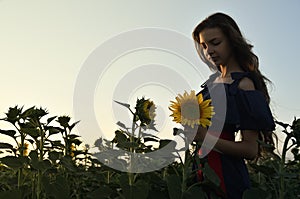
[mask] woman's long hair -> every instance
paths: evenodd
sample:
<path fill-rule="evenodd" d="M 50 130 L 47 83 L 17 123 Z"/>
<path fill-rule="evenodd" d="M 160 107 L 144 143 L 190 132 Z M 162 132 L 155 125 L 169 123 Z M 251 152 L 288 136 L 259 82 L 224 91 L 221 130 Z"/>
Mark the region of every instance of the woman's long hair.
<path fill-rule="evenodd" d="M 242 70 L 249 73 L 254 83 L 256 89 L 261 91 L 264 95 L 268 103 L 270 103 L 270 98 L 266 84 L 266 82 L 270 83 L 271 81 L 263 75 L 261 73 L 259 69 L 259 62 L 258 58 L 252 51 L 253 45 L 249 44 L 243 36 L 236 22 L 229 16 L 223 13 L 215 13 L 204 19 L 201 23 L 197 25 L 192 34 L 195 44 L 198 53 L 201 59 L 209 66 L 211 70 L 216 71 L 220 71 L 220 67 L 213 64 L 207 59 L 207 56 L 204 51 L 200 44 L 200 40 L 199 35 L 204 29 L 209 28 L 220 28 L 229 41 L 230 43 L 235 57 Z M 260 136 L 261 139 L 269 144 L 274 145 L 272 133 L 268 132 L 264 132 L 262 137 L 261 133 Z"/>
<path fill-rule="evenodd" d="M 219 66 L 216 66 L 210 63 L 205 54 L 202 47 L 200 45 L 200 40 L 199 36 L 200 32 L 207 28 L 220 28 L 225 35 L 228 39 L 232 47 L 233 53 L 238 63 L 242 69 L 246 72 L 250 72 L 256 88 L 257 89 L 263 92 L 266 98 L 267 102 L 270 102 L 270 97 L 267 88 L 266 83 L 271 81 L 262 75 L 259 69 L 259 62 L 258 58 L 252 51 L 253 46 L 246 41 L 241 32 L 236 22 L 229 16 L 223 13 L 216 13 L 211 15 L 201 22 L 194 30 L 192 35 L 194 39 L 197 51 L 202 60 L 207 63 L 210 68 L 215 71 L 220 70 Z"/>

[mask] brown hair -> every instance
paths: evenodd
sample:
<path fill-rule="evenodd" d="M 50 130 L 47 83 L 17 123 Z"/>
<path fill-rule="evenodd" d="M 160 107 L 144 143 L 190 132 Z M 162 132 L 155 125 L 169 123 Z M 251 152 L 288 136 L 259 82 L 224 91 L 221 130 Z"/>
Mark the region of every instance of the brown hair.
<path fill-rule="evenodd" d="M 264 94 L 268 103 L 270 102 L 270 97 L 267 88 L 266 83 L 271 81 L 262 75 L 259 69 L 259 62 L 258 58 L 252 51 L 253 45 L 249 44 L 245 39 L 242 34 L 236 22 L 229 16 L 223 13 L 216 13 L 211 15 L 204 20 L 199 24 L 197 25 L 192 34 L 198 53 L 202 60 L 213 70 L 220 70 L 219 66 L 214 66 L 208 63 L 206 56 L 204 54 L 202 47 L 200 47 L 200 41 L 199 36 L 200 32 L 207 28 L 220 28 L 225 35 L 228 39 L 232 47 L 233 52 L 238 63 L 242 69 L 246 72 L 250 72 L 251 78 L 254 82 L 256 89 L 262 91 Z"/>

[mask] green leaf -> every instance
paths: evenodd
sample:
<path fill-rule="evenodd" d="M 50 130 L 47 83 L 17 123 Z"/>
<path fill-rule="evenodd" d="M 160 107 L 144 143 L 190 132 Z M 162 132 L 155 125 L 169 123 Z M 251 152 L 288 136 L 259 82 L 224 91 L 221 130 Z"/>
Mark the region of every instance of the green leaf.
<path fill-rule="evenodd" d="M 176 142 L 173 140 L 165 139 L 161 139 L 159 142 L 159 149 L 163 148 L 164 147 L 169 144 L 171 144 L 172 148 L 173 146 L 175 150 L 176 145 Z"/>
<path fill-rule="evenodd" d="M 29 156 L 32 161 L 38 161 L 38 152 L 36 150 L 32 150 L 31 152 L 30 150 Z"/>
<path fill-rule="evenodd" d="M 175 175 L 170 175 L 166 177 L 167 184 L 168 190 L 169 195 L 170 199 L 181 199 L 182 192 L 181 189 L 181 180 L 179 176 Z"/>
<path fill-rule="evenodd" d="M 120 143 L 125 142 L 127 141 L 127 137 L 126 136 L 122 131 L 117 130 L 116 132 L 115 130 L 115 138 L 114 139 L 116 143 Z"/>
<path fill-rule="evenodd" d="M 146 181 L 142 180 L 140 180 L 136 182 L 133 186 L 134 193 L 133 198 L 136 199 L 147 199 L 149 190 L 149 185 Z"/>
<path fill-rule="evenodd" d="M 275 121 L 275 123 L 281 126 L 285 129 L 290 125 L 279 121 Z"/>
<path fill-rule="evenodd" d="M 274 176 L 272 175 L 276 174 L 276 172 L 274 168 L 268 166 L 262 165 L 252 164 L 248 164 L 257 171 L 262 173 L 268 176 Z"/>
<path fill-rule="evenodd" d="M 50 127 L 45 127 L 45 130 L 48 130 L 49 134 L 49 136 L 52 135 L 62 132 L 63 132 L 63 129 L 62 129 L 58 127 L 48 126 Z"/>
<path fill-rule="evenodd" d="M 157 142 L 159 141 L 155 138 L 149 137 L 145 137 L 143 138 L 144 142 Z"/>
<path fill-rule="evenodd" d="M 77 172 L 76 171 L 76 167 L 75 167 L 71 157 L 67 156 L 65 156 L 61 158 L 61 164 L 66 168 L 71 171 Z"/>
<path fill-rule="evenodd" d="M 82 143 L 82 141 L 78 139 L 73 139 L 72 142 L 73 143 L 78 146 Z"/>
<path fill-rule="evenodd" d="M 0 133 L 11 137 L 15 139 L 15 137 L 16 131 L 14 130 L 1 130 L 0 128 Z"/>
<path fill-rule="evenodd" d="M 209 181 L 210 181 L 215 185 L 219 187 L 220 185 L 220 180 L 218 176 L 212 168 L 206 163 L 207 164 L 204 164 L 203 172 L 205 176 L 206 176 Z"/>
<path fill-rule="evenodd" d="M 46 171 L 46 170 L 51 168 L 52 166 L 49 160 L 45 159 L 47 160 L 32 160 L 31 162 L 32 168 L 38 170 L 42 171 Z"/>
<path fill-rule="evenodd" d="M 80 137 L 79 135 L 71 134 L 67 135 L 67 138 L 70 139 L 74 139 Z"/>
<path fill-rule="evenodd" d="M 113 101 L 129 109 L 130 107 L 130 105 L 126 103 L 119 102 L 115 100 Z"/>
<path fill-rule="evenodd" d="M 139 147 L 139 144 L 135 142 L 132 142 L 127 141 L 123 142 L 119 142 L 117 145 L 117 147 L 122 148 L 135 148 Z"/>
<path fill-rule="evenodd" d="M 25 110 L 20 116 L 21 118 L 26 119 L 27 117 L 31 117 L 33 114 L 35 107 L 34 105 L 33 107 L 31 107 Z"/>
<path fill-rule="evenodd" d="M 126 127 L 126 125 L 119 121 L 116 123 L 116 124 L 122 128 L 125 129 L 130 129 Z"/>
<path fill-rule="evenodd" d="M 40 130 L 36 128 L 21 128 L 21 132 L 24 133 L 28 134 L 29 135 L 34 138 L 36 138 L 40 136 Z"/>
<path fill-rule="evenodd" d="M 65 148 L 65 145 L 60 142 L 62 141 L 58 140 L 52 141 L 50 139 L 50 143 L 51 143 L 53 148 Z"/>
<path fill-rule="evenodd" d="M 68 127 L 70 132 L 80 121 L 77 121 L 75 122 L 71 125 Z"/>
<path fill-rule="evenodd" d="M 263 147 L 267 149 L 274 149 L 274 146 L 270 144 L 268 144 L 261 140 L 257 140 L 257 141 L 261 147 Z"/>
<path fill-rule="evenodd" d="M 13 149 L 14 148 L 11 144 L 5 143 L 1 143 L 0 141 L 0 149 Z"/>
<path fill-rule="evenodd" d="M 1 163 L 2 163 L 14 169 L 18 169 L 22 167 L 23 167 L 23 166 L 27 161 L 28 163 L 28 158 L 26 157 L 21 157 L 23 156 L 18 157 L 12 156 L 6 156 L 1 158 L 0 159 Z"/>
<path fill-rule="evenodd" d="M 47 125 L 52 122 L 56 117 L 57 119 L 57 116 L 54 116 L 47 119 Z"/>

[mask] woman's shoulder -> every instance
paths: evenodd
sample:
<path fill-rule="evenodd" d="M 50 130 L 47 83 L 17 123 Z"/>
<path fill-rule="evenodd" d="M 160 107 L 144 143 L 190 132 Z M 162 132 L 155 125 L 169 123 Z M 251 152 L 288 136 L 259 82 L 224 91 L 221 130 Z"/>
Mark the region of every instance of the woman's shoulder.
<path fill-rule="evenodd" d="M 244 90 L 255 90 L 255 86 L 253 80 L 248 77 L 245 77 L 241 79 L 238 84 L 238 88 Z"/>
<path fill-rule="evenodd" d="M 255 86 L 256 81 L 253 75 L 249 72 L 235 72 L 231 73 L 231 75 L 232 78 L 234 83 L 232 84 L 234 85 L 239 89 L 247 91 L 256 90 L 256 86 Z"/>

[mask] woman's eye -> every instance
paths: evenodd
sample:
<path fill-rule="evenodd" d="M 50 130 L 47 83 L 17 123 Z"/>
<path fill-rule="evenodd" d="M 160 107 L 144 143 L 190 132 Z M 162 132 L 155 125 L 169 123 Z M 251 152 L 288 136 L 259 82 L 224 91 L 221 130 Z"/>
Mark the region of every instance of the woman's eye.
<path fill-rule="evenodd" d="M 222 42 L 218 41 L 217 42 L 213 42 L 213 45 L 217 46 L 218 45 Z"/>

